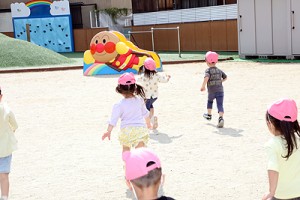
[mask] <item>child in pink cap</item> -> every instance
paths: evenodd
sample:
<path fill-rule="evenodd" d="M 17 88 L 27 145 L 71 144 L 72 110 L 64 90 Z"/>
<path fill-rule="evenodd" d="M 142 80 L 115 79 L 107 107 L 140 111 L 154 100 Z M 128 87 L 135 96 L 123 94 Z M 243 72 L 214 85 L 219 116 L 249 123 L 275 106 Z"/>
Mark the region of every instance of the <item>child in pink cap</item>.
<path fill-rule="evenodd" d="M 216 52 L 208 51 L 205 56 L 206 65 L 210 68 L 206 69 L 204 79 L 202 84 L 201 91 L 205 91 L 205 87 L 207 86 L 208 91 L 207 112 L 203 116 L 205 119 L 210 120 L 212 119 L 212 111 L 213 103 L 214 99 L 216 99 L 219 117 L 218 122 L 218 127 L 221 128 L 224 126 L 224 121 L 223 117 L 224 113 L 223 103 L 224 97 L 224 91 L 222 83 L 226 80 L 227 80 L 227 76 L 223 71 L 216 67 L 216 63 L 218 62 L 218 55 Z"/>
<path fill-rule="evenodd" d="M 1 196 L 0 200 L 6 200 L 8 199 L 9 191 L 9 175 L 11 167 L 12 153 L 14 151 L 17 149 L 17 141 L 15 137 L 14 133 L 18 127 L 16 120 L 13 113 L 6 103 L 3 102 L 2 97 L 2 92 L 0 87 L 0 180 L 1 192 Z"/>
<path fill-rule="evenodd" d="M 143 71 L 143 73 L 138 80 L 138 81 L 143 87 L 145 92 L 146 102 L 146 106 L 147 108 L 150 112 L 150 118 L 151 120 L 153 116 L 153 129 L 156 129 L 158 126 L 157 116 L 154 116 L 154 110 L 153 103 L 157 100 L 158 96 L 158 84 L 161 83 L 165 83 L 169 81 L 170 77 L 170 75 L 161 75 L 157 73 L 155 61 L 151 58 L 147 58 L 144 63 L 144 65 L 140 68 L 139 73 L 140 75 Z"/>
<path fill-rule="evenodd" d="M 118 85 L 116 88 L 116 92 L 121 94 L 124 98 L 119 102 L 113 106 L 111 117 L 108 126 L 107 131 L 103 134 L 102 139 L 103 140 L 106 138 L 110 139 L 112 129 L 116 126 L 119 118 L 121 119 L 119 138 L 120 143 L 123 147 L 123 151 L 129 151 L 132 147 L 136 148 L 145 146 L 149 139 L 149 131 L 147 128 L 151 129 L 152 127 L 150 123 L 149 112 L 146 108 L 144 101 L 144 92 L 142 87 L 137 84 L 133 73 L 124 73 L 119 77 L 118 81 Z"/>
<path fill-rule="evenodd" d="M 298 110 L 294 100 L 285 98 L 286 99 L 280 99 L 269 106 L 266 113 L 266 119 L 267 125 L 272 137 L 266 144 L 266 148 L 268 157 L 268 165 L 269 188 L 269 192 L 263 196 L 262 200 L 300 200 L 300 128 L 297 119 Z"/>
<path fill-rule="evenodd" d="M 157 155 L 151 150 L 147 148 L 134 149 L 134 150 L 123 153 L 123 159 L 125 163 L 125 169 L 126 179 L 129 187 L 133 192 L 137 200 L 174 200 L 173 198 L 162 196 L 158 198 L 158 191 L 163 182 L 162 180 L 163 178 L 162 172 L 161 163 Z"/>

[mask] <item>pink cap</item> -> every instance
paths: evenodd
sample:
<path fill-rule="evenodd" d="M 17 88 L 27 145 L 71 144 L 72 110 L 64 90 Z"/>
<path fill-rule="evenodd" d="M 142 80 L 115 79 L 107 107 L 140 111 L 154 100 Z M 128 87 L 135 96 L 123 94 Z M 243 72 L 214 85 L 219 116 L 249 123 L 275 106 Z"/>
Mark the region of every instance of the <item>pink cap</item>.
<path fill-rule="evenodd" d="M 297 120 L 297 115 L 298 113 L 297 106 L 294 100 L 285 98 L 286 99 L 281 99 L 275 102 L 271 105 L 268 108 L 268 113 L 275 118 L 281 121 L 284 121 L 293 122 Z"/>
<path fill-rule="evenodd" d="M 130 85 L 135 83 L 136 81 L 133 73 L 131 72 L 129 73 L 127 72 L 123 74 L 119 77 L 118 82 L 118 84 L 123 85 Z"/>
<path fill-rule="evenodd" d="M 147 148 L 141 147 L 143 148 L 132 149 L 134 150 L 124 152 L 122 156 L 124 161 L 125 161 L 125 169 L 126 179 L 129 180 L 133 180 L 139 178 L 148 174 L 148 172 L 156 168 L 160 168 L 161 164 L 159 159 L 155 153 L 151 150 Z M 149 166 L 146 165 L 150 162 L 153 162 L 153 164 Z"/>
<path fill-rule="evenodd" d="M 217 63 L 218 61 L 218 54 L 216 52 L 208 51 L 205 56 L 205 60 L 209 63 L 212 64 L 213 63 Z"/>
<path fill-rule="evenodd" d="M 155 61 L 151 58 L 148 57 L 144 62 L 144 64 L 145 68 L 151 71 L 155 71 L 156 70 L 156 66 Z"/>

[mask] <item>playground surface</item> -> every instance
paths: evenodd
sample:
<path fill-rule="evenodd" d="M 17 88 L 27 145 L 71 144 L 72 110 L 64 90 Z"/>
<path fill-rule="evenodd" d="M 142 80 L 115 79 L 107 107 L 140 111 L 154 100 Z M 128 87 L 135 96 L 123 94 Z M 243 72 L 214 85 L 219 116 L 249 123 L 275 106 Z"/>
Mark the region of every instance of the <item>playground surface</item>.
<path fill-rule="evenodd" d="M 206 110 L 207 93 L 199 91 L 206 65 L 202 63 L 164 65 L 164 72 L 172 76 L 169 83 L 160 85 L 160 95 L 155 107 L 159 122 L 158 132 L 150 134 L 150 140 L 148 146 L 158 153 L 162 162 L 163 172 L 166 176 L 165 184 L 161 192 L 176 199 L 206 200 L 260 199 L 268 189 L 264 144 L 270 137 L 264 118 L 267 105 L 280 97 L 292 97 L 300 106 L 299 82 L 300 64 L 237 62 L 218 62 L 219 67 L 227 73 L 229 79 L 224 83 L 225 93 L 225 127 L 221 129 L 216 128 L 217 112 L 214 104 L 213 118 L 210 122 L 203 119 L 202 115 Z M 102 141 L 101 137 L 106 128 L 113 104 L 122 98 L 115 91 L 117 76 L 84 77 L 81 70 L 32 73 L 0 74 L 1 86 L 6 100 L 15 114 L 19 125 L 16 135 L 19 142 L 19 149 L 13 154 L 12 169 L 10 176 L 11 190 L 11 199 L 33 200 L 48 199 L 46 200 L 62 199 L 66 200 L 81 199 L 95 200 L 102 199 L 132 199 L 132 194 L 126 187 L 120 146 L 117 137 L 119 126 L 113 130 L 111 141 Z"/>

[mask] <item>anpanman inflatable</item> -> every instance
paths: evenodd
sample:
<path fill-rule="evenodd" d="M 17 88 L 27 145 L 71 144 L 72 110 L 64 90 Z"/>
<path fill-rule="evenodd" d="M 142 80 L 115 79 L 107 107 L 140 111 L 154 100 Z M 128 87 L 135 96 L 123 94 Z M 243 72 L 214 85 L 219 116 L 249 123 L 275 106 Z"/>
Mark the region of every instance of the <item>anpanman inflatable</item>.
<path fill-rule="evenodd" d="M 126 72 L 130 72 L 137 73 L 139 69 L 143 64 L 146 58 L 152 57 L 155 62 L 158 71 L 162 70 L 162 66 L 161 61 L 157 53 L 141 49 L 136 46 L 131 42 L 127 40 L 125 36 L 119 32 L 115 31 L 102 31 L 95 35 L 92 39 L 90 43 L 90 50 L 85 51 L 84 56 L 84 75 L 90 75 L 113 74 L 120 74 Z"/>

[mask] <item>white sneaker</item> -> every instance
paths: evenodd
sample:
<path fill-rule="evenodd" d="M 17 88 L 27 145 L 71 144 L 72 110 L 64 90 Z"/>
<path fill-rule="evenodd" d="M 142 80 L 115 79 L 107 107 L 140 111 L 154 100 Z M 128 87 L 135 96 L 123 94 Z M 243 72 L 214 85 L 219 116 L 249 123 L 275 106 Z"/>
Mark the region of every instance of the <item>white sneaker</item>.
<path fill-rule="evenodd" d="M 219 117 L 218 123 L 217 127 L 219 128 L 223 128 L 224 126 L 224 121 L 223 117 Z"/>

